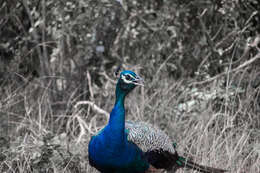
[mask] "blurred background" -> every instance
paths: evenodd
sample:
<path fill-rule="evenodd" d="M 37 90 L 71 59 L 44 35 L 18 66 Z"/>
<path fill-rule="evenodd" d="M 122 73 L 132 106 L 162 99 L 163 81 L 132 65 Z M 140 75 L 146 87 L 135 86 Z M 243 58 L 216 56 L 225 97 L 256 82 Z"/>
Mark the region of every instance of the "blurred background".
<path fill-rule="evenodd" d="M 176 142 L 179 153 L 188 157 L 201 164 L 227 169 L 231 172 L 244 173 L 253 173 L 260 172 L 260 37 L 260 2 L 255 0 L 131 0 L 20 0 L 0 0 L 0 172 L 16 173 L 29 172 L 43 173 L 48 172 L 96 172 L 88 165 L 87 148 L 89 138 L 105 125 L 114 103 L 114 91 L 117 78 L 114 73 L 117 68 L 132 70 L 145 79 L 145 86 L 137 88 L 126 100 L 127 119 L 148 122 L 161 128 Z"/>

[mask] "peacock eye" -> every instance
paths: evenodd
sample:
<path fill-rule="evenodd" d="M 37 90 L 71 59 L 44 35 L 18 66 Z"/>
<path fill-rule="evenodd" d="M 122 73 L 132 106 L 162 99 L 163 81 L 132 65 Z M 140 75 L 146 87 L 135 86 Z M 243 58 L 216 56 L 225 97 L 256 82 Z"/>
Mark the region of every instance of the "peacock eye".
<path fill-rule="evenodd" d="M 130 80 L 131 78 L 131 76 L 130 75 L 126 75 L 125 78 L 126 80 Z"/>

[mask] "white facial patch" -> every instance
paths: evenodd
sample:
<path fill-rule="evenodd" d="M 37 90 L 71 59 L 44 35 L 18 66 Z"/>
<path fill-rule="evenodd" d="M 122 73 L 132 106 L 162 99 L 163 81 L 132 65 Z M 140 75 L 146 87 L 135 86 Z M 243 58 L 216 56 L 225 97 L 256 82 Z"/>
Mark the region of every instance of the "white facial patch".
<path fill-rule="evenodd" d="M 129 74 L 125 75 L 122 75 L 121 78 L 125 83 L 135 83 L 131 80 L 136 78 L 132 75 L 130 74 Z M 126 79 L 126 77 L 127 75 L 131 77 L 130 80 Z"/>

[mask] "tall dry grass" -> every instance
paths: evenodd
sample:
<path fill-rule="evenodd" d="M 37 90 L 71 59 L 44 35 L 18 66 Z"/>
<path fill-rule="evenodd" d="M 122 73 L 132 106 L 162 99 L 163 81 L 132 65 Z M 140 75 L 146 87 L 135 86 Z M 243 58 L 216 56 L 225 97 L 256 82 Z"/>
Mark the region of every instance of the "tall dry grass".
<path fill-rule="evenodd" d="M 126 112 L 128 120 L 145 121 L 160 127 L 176 142 L 179 154 L 192 159 L 199 164 L 227 169 L 234 173 L 260 173 L 260 130 L 259 103 L 257 103 L 259 88 L 252 88 L 249 81 L 244 85 L 236 81 L 244 81 L 248 78 L 239 73 L 232 78 L 229 83 L 224 83 L 220 80 L 202 85 L 192 85 L 192 79 L 184 79 L 180 81 L 174 81 L 162 72 L 152 79 L 145 81 L 145 87 L 138 87 L 126 100 Z M 48 87 L 40 87 L 34 82 L 25 87 L 13 92 L 9 91 L 4 93 L 6 95 L 1 103 L 1 117 L 9 126 L 7 130 L 1 132 L 6 134 L 7 138 L 2 138 L 0 148 L 0 171 L 10 173 L 52 172 L 56 173 L 61 172 L 68 173 L 97 172 L 88 165 L 87 148 L 90 137 L 105 125 L 108 117 L 107 113 L 112 109 L 114 102 L 115 81 L 105 80 L 103 88 L 91 87 L 95 94 L 92 101 L 96 107 L 88 102 L 78 102 L 75 95 L 71 92 L 71 99 L 58 106 L 50 102 Z M 177 172 L 196 172 L 191 170 L 181 169 Z M 253 73 L 248 76 L 253 77 Z"/>

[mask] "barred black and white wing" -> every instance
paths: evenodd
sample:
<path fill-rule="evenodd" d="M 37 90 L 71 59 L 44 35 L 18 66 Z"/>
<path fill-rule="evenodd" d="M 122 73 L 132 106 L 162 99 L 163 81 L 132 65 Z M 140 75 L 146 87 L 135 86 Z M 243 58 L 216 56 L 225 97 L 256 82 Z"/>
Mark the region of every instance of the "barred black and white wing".
<path fill-rule="evenodd" d="M 173 146 L 172 142 L 166 133 L 150 124 L 143 122 L 136 122 L 126 121 L 125 124 L 125 128 L 127 132 L 128 136 L 127 135 L 128 140 L 134 143 L 141 149 L 145 152 L 155 150 L 162 150 L 167 151 L 171 153 L 175 153 L 176 152 Z"/>
<path fill-rule="evenodd" d="M 135 143 L 144 153 L 145 157 L 152 166 L 158 169 L 163 169 L 170 170 L 174 172 L 179 168 L 184 167 L 192 169 L 204 173 L 222 173 L 227 172 L 227 170 L 210 167 L 197 164 L 190 160 L 185 158 L 178 155 L 172 142 L 166 133 L 156 127 L 144 122 L 137 122 L 125 121 L 125 127 L 128 141 Z"/>
<path fill-rule="evenodd" d="M 156 127 L 155 127 L 150 124 L 143 122 L 136 122 L 126 121 L 125 124 L 125 128 L 127 133 L 127 137 L 128 141 L 130 141 L 136 144 L 145 154 L 145 156 L 151 165 L 158 169 L 165 169 L 169 170 L 173 169 L 174 165 L 178 159 L 178 155 L 174 147 L 172 142 L 167 134 L 161 130 Z"/>

